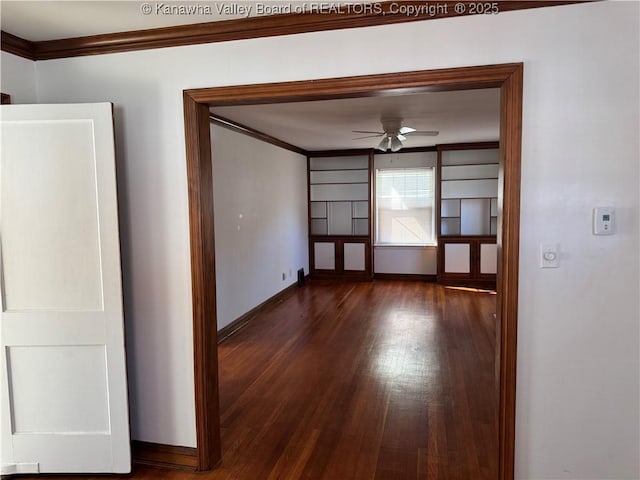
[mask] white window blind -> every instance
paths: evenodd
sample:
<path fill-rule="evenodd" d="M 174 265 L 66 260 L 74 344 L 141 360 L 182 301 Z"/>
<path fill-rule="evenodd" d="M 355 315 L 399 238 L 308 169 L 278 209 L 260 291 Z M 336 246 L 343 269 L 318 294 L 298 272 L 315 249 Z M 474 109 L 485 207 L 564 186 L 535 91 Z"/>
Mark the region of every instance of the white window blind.
<path fill-rule="evenodd" d="M 408 168 L 376 169 L 376 245 L 421 245 L 434 244 L 434 167 L 423 167 L 419 168 Z"/>

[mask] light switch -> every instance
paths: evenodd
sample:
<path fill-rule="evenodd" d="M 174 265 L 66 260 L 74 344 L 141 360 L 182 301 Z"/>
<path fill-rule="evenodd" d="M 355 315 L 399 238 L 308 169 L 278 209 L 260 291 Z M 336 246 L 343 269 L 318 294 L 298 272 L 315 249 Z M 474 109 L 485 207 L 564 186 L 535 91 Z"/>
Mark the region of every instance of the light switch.
<path fill-rule="evenodd" d="M 558 249 L 558 244 L 542 244 L 540 251 L 540 268 L 559 268 Z"/>

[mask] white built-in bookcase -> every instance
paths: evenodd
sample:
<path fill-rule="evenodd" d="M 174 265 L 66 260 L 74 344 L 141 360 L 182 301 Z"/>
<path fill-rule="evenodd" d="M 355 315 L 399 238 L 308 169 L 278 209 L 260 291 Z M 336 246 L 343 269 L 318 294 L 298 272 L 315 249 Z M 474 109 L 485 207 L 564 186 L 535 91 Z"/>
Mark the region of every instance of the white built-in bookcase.
<path fill-rule="evenodd" d="M 497 257 L 496 238 L 498 227 L 498 198 L 499 152 L 497 146 L 483 145 L 483 148 L 453 149 L 439 148 L 439 223 L 438 227 L 439 261 L 439 278 L 446 283 L 455 283 L 456 280 L 466 282 L 494 282 L 497 269 Z"/>
<path fill-rule="evenodd" d="M 370 221 L 371 209 L 370 166 L 371 156 L 367 154 L 337 156 L 311 156 L 308 163 L 309 181 L 309 216 L 311 272 L 318 274 L 370 276 Z"/>

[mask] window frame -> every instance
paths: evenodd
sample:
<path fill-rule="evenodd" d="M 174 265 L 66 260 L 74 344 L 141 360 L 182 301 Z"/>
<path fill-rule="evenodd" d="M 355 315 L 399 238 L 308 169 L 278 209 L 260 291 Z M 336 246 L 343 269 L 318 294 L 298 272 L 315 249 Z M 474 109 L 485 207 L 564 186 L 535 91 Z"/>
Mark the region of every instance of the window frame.
<path fill-rule="evenodd" d="M 374 247 L 418 248 L 431 247 L 437 247 L 436 216 L 437 200 L 436 202 L 437 166 L 408 166 L 406 167 L 386 167 L 374 168 L 373 175 L 374 186 L 373 207 L 372 243 Z M 379 184 L 378 171 L 393 171 L 395 170 L 431 170 L 432 183 L 431 188 L 432 193 L 431 200 L 431 208 L 432 212 L 431 217 L 431 242 L 415 243 L 379 242 L 379 214 L 378 205 L 379 199 L 378 195 L 379 191 Z"/>

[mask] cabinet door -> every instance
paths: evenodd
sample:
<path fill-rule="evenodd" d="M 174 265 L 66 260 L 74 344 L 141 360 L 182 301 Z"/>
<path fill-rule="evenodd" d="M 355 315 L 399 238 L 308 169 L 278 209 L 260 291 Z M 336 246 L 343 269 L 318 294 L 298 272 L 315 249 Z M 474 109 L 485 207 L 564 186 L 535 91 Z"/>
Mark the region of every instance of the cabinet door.
<path fill-rule="evenodd" d="M 497 272 L 497 243 L 480 243 L 479 247 L 480 251 L 479 272 L 480 275 L 495 275 Z"/>
<path fill-rule="evenodd" d="M 343 270 L 346 272 L 359 272 L 363 273 L 367 270 L 366 245 L 364 242 L 347 242 L 345 241 L 343 245 Z"/>
<path fill-rule="evenodd" d="M 343 275 L 355 277 L 368 277 L 371 275 L 370 246 L 368 239 L 360 239 L 344 237 L 336 239 L 329 239 L 319 237 L 310 239 L 312 246 L 311 253 L 312 259 L 311 272 L 316 274 L 333 276 L 338 275 Z"/>
<path fill-rule="evenodd" d="M 439 256 L 438 277 L 441 282 L 447 284 L 465 286 L 475 286 L 483 288 L 495 288 L 497 268 L 497 258 L 498 252 L 495 238 L 488 236 L 467 238 L 463 237 L 449 238 L 441 238 L 439 246 Z"/>
<path fill-rule="evenodd" d="M 448 243 L 444 245 L 444 274 L 471 274 L 472 267 L 471 262 L 471 243 Z"/>
<path fill-rule="evenodd" d="M 336 243 L 333 241 L 316 241 L 313 245 L 313 253 L 314 269 L 319 270 L 332 272 L 336 272 Z"/>

